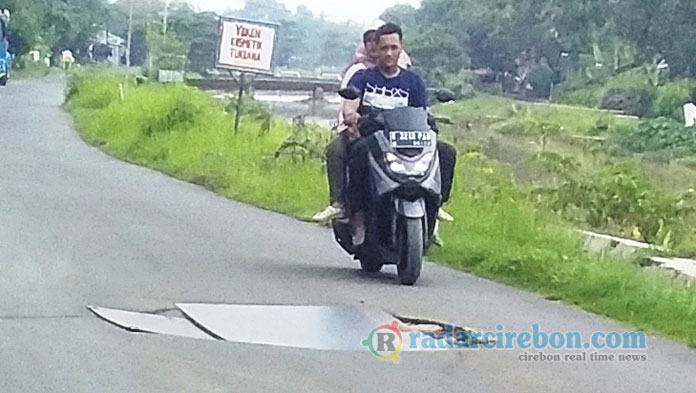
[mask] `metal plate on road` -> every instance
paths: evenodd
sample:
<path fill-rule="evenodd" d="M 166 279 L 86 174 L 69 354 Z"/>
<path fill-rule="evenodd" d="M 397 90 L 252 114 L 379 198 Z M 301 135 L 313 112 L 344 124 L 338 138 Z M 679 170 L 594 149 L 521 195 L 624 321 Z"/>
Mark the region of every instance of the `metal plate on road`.
<path fill-rule="evenodd" d="M 362 351 L 382 348 L 380 343 L 391 344 L 396 358 L 399 352 L 426 351 L 445 351 L 460 348 L 468 348 L 466 344 L 460 347 L 453 346 L 460 332 L 465 332 L 470 339 L 475 330 L 453 326 L 449 331 L 444 323 L 411 318 L 397 317 L 377 309 L 353 306 L 283 306 L 259 305 L 192 304 L 177 304 L 178 310 L 187 318 L 87 306 L 89 310 L 102 319 L 129 332 L 158 334 L 188 338 L 225 341 L 247 344 L 319 350 Z M 438 345 L 426 345 L 426 341 L 438 340 Z M 393 334 L 398 328 L 399 333 L 398 338 Z"/>
<path fill-rule="evenodd" d="M 175 318 L 159 315 L 119 310 L 114 309 L 88 306 L 87 308 L 101 319 L 127 330 L 133 332 L 160 334 L 188 338 L 214 340 L 214 338 L 184 318 Z"/>
<path fill-rule="evenodd" d="M 364 307 L 342 306 L 292 306 L 246 305 L 194 304 L 176 304 L 178 308 L 198 325 L 216 337 L 233 342 L 322 350 L 366 351 L 362 343 L 377 327 L 391 323 L 396 319 L 385 312 Z"/>

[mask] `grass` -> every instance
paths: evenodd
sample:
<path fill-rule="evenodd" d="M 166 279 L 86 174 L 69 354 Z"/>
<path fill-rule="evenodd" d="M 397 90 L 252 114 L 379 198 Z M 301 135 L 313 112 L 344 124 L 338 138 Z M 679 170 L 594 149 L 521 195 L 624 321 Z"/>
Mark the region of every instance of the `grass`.
<path fill-rule="evenodd" d="M 560 129 L 558 134 L 547 138 L 545 149 L 562 155 L 573 156 L 590 169 L 596 169 L 604 165 L 607 160 L 622 161 L 603 153 L 600 149 L 603 143 L 573 138 L 575 136 L 593 136 L 606 137 L 616 133 L 620 133 L 638 124 L 638 119 L 613 115 L 604 111 L 588 108 L 553 105 L 543 105 L 513 101 L 507 98 L 479 93 L 474 99 L 439 106 L 436 111 L 440 115 L 449 117 L 454 121 L 454 126 L 442 126 L 448 138 L 464 145 L 487 146 L 493 141 L 505 150 L 502 155 L 489 149 L 487 153 L 508 164 L 515 164 L 534 153 L 541 151 L 538 135 L 525 135 L 525 129 L 516 133 L 503 135 L 498 132 L 510 125 L 518 125 L 524 129 L 525 122 L 533 126 L 542 123 L 548 123 Z M 696 157 L 680 160 L 665 160 L 658 157 L 636 155 L 622 160 L 637 163 L 646 178 L 659 187 L 674 192 L 682 192 L 696 186 Z"/>
<path fill-rule="evenodd" d="M 486 94 L 478 94 L 473 98 L 465 101 L 441 105 L 438 109 L 439 114 L 452 117 L 458 122 L 481 122 L 485 124 L 499 123 L 499 127 L 507 122 L 524 118 L 531 118 L 546 122 L 562 128 L 569 134 L 587 135 L 598 133 L 598 128 L 607 127 L 613 127 L 618 128 L 631 126 L 636 124 L 636 119 L 628 117 L 618 117 L 611 113 L 590 108 L 569 106 L 553 104 L 540 104 L 515 101 L 508 98 Z"/>
<path fill-rule="evenodd" d="M 10 78 L 18 80 L 33 79 L 42 78 L 50 75 L 62 73 L 63 71 L 57 68 L 49 68 L 44 65 L 40 64 L 29 63 L 25 68 L 15 68 L 11 71 Z"/>
<path fill-rule="evenodd" d="M 539 293 L 614 319 L 630 326 L 696 345 L 696 292 L 684 284 L 659 274 L 647 273 L 634 263 L 587 255 L 579 239 L 567 224 L 552 216 L 536 210 L 534 205 L 521 194 L 516 182 L 504 165 L 481 154 L 461 150 L 453 199 L 447 208 L 458 220 L 442 226 L 446 247 L 432 251 L 431 259 L 465 271 Z M 268 132 L 262 132 L 258 120 L 244 116 L 239 134 L 234 136 L 231 116 L 223 111 L 222 105 L 200 92 L 181 86 L 127 86 L 124 101 L 117 92 L 118 77 L 89 76 L 79 80 L 67 105 L 86 140 L 113 155 L 207 187 L 223 195 L 264 208 L 304 219 L 327 204 L 327 195 L 325 174 L 319 161 L 275 157 L 276 148 L 293 132 L 289 125 L 275 123 Z M 484 97 L 473 105 L 454 105 L 442 107 L 442 112 L 457 116 L 456 122 L 476 118 L 480 112 L 506 116 L 509 109 L 494 97 Z"/>
<path fill-rule="evenodd" d="M 502 97 L 480 94 L 472 99 L 442 106 L 437 109 L 439 115 L 451 117 L 454 126 L 444 126 L 444 134 L 466 151 L 479 151 L 504 164 L 514 176 L 518 186 L 529 190 L 547 183 L 554 175 L 544 175 L 534 165 L 534 155 L 544 152 L 570 158 L 580 166 L 582 175 L 589 181 L 594 176 L 601 176 L 607 167 L 620 164 L 630 164 L 636 168 L 640 178 L 654 189 L 653 195 L 677 200 L 689 190 L 696 187 L 696 167 L 686 162 L 662 159 L 646 155 L 630 155 L 619 157 L 611 155 L 608 148 L 612 146 L 612 136 L 627 132 L 640 121 L 629 117 L 618 117 L 606 112 L 587 108 L 577 108 L 562 106 L 550 106 L 516 102 Z M 676 252 L 685 257 L 696 255 L 696 248 L 691 244 L 696 237 L 696 215 L 682 216 L 683 223 L 669 225 L 659 236 L 658 242 L 669 241 Z M 575 222 L 578 227 L 642 241 L 655 236 L 655 232 L 641 233 L 615 222 L 599 227 L 590 225 L 585 222 Z M 595 137 L 606 138 L 606 141 L 591 140 Z"/>
<path fill-rule="evenodd" d="M 75 116 L 86 140 L 101 147 L 111 154 L 138 164 L 149 166 L 181 179 L 205 186 L 212 190 L 241 201 L 269 208 L 279 212 L 305 218 L 311 216 L 312 210 L 327 201 L 328 191 L 321 181 L 322 169 L 312 162 L 289 164 L 286 159 L 276 160 L 273 155 L 276 149 L 289 134 L 289 126 L 277 125 L 268 133 L 261 136 L 256 123 L 248 121 L 242 122 L 238 136 L 234 135 L 232 120 L 217 102 L 199 91 L 182 86 L 169 87 L 151 86 L 140 88 L 128 87 L 125 101 L 119 101 L 117 77 L 107 77 L 96 83 L 85 82 L 84 89 L 67 104 Z M 306 179 L 317 179 L 311 183 Z"/>

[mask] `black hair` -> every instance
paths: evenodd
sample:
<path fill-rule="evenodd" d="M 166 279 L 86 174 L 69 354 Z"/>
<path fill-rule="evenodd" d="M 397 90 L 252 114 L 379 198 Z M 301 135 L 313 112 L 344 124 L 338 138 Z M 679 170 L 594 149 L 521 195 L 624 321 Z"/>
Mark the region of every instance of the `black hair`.
<path fill-rule="evenodd" d="M 371 29 L 366 31 L 363 33 L 363 43 L 366 44 L 367 44 L 368 41 L 370 41 L 371 36 L 375 35 L 377 32 L 377 30 L 375 29 Z"/>
<path fill-rule="evenodd" d="M 384 25 L 377 29 L 377 40 L 379 40 L 382 36 L 394 34 L 398 34 L 400 40 L 403 40 L 403 32 L 400 26 L 397 25 L 392 23 L 388 23 Z"/>

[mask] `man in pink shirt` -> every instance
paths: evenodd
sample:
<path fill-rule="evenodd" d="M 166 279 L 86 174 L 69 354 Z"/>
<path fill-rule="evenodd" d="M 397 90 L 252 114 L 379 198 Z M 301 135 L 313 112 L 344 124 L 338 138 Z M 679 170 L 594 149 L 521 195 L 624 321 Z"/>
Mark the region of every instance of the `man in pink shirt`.
<path fill-rule="evenodd" d="M 354 127 L 349 127 L 344 124 L 343 111 L 346 101 L 342 99 L 342 106 L 339 116 L 338 134 L 328 146 L 326 150 L 327 174 L 329 186 L 330 204 L 325 210 L 314 215 L 313 220 L 320 222 L 324 222 L 343 215 L 343 197 L 345 192 L 346 178 L 346 167 L 349 145 L 360 137 L 359 131 Z M 375 66 L 377 55 L 376 30 L 368 30 L 363 35 L 364 52 L 362 57 L 358 56 L 356 60 L 346 71 L 340 88 L 346 88 L 349 81 L 359 71 Z"/>

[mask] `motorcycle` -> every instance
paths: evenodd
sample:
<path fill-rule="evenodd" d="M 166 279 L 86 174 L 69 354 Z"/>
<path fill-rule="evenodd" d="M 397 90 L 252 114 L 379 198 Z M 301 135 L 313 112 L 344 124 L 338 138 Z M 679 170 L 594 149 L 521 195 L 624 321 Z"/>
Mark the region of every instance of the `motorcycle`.
<path fill-rule="evenodd" d="M 421 274 L 424 255 L 431 246 L 441 199 L 441 182 L 436 133 L 430 123 L 428 111 L 424 108 L 403 107 L 380 112 L 374 115 L 362 116 L 365 120 L 378 125 L 375 134 L 376 146 L 369 152 L 369 199 L 365 223 L 365 241 L 357 247 L 353 243 L 350 220 L 345 218 L 331 220 L 335 239 L 342 248 L 360 262 L 362 270 L 373 273 L 381 270 L 384 265 L 396 265 L 401 285 L 414 285 Z M 357 99 L 360 93 L 356 90 L 348 88 L 339 93 L 342 97 L 350 100 Z"/>
<path fill-rule="evenodd" d="M 7 19 L 8 12 L 4 11 L 3 13 L 0 13 L 0 86 L 5 86 L 9 78 L 10 58 L 8 50 L 7 31 L 7 22 L 4 20 Z"/>

